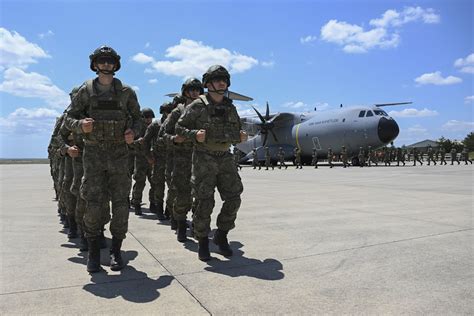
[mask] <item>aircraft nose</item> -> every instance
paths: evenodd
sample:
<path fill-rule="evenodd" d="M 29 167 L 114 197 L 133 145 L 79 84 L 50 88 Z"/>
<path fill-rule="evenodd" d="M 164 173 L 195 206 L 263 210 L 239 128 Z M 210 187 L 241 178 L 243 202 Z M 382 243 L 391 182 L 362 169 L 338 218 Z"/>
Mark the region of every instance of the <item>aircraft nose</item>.
<path fill-rule="evenodd" d="M 395 120 L 382 117 L 379 122 L 378 127 L 378 136 L 382 143 L 388 143 L 395 139 L 398 136 L 399 132 L 399 127 Z"/>

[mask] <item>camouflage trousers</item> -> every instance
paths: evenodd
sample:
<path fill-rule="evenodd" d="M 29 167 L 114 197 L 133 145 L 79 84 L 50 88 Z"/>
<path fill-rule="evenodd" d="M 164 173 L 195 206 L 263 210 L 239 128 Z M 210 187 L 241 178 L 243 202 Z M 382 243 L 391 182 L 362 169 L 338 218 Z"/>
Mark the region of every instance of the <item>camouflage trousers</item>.
<path fill-rule="evenodd" d="M 110 226 L 110 231 L 113 237 L 120 239 L 125 239 L 128 228 L 128 220 L 129 216 L 128 203 L 128 195 L 130 191 L 131 183 L 131 179 L 128 169 L 128 163 L 129 155 L 127 146 L 123 143 L 110 143 L 102 145 L 90 145 L 86 144 L 83 155 L 83 163 L 84 173 L 81 186 L 81 195 L 86 201 L 86 208 L 84 218 L 84 229 L 86 238 L 92 238 L 100 235 L 105 214 L 109 212 L 109 208 L 104 208 L 104 199 L 112 202 L 112 216 Z"/>
<path fill-rule="evenodd" d="M 318 162 L 318 157 L 313 157 L 312 160 L 311 165 L 313 166 L 317 166 Z"/>
<path fill-rule="evenodd" d="M 58 207 L 61 211 L 61 214 L 66 215 L 65 198 L 61 199 L 62 191 L 62 185 L 64 178 L 65 157 L 61 157 L 59 160 L 58 165 L 57 178 L 56 185 L 58 189 L 58 195 L 59 199 L 58 200 Z"/>
<path fill-rule="evenodd" d="M 261 168 L 260 163 L 257 158 L 256 158 L 252 160 L 252 165 L 254 169 L 257 167 L 259 167 L 259 169 Z"/>
<path fill-rule="evenodd" d="M 240 196 L 243 191 L 243 186 L 231 153 L 229 152 L 218 155 L 209 152 L 205 152 L 195 149 L 192 158 L 192 174 L 191 181 L 196 204 L 195 212 L 193 216 L 193 222 L 195 237 L 200 238 L 207 237 L 210 230 L 211 215 L 215 204 L 214 193 L 216 186 L 223 203 L 221 210 L 217 218 L 217 227 L 222 230 L 228 231 L 234 228 L 237 215 L 241 202 Z"/>
<path fill-rule="evenodd" d="M 74 174 L 72 162 L 74 160 L 68 156 L 64 156 L 64 176 L 62 184 L 61 191 L 60 199 L 62 202 L 68 217 L 75 217 L 75 212 L 77 200 L 75 195 L 71 193 L 71 187 L 73 183 Z"/>
<path fill-rule="evenodd" d="M 163 205 L 165 192 L 165 181 L 166 159 L 166 154 L 165 149 L 159 148 L 158 150 L 154 147 L 153 154 L 154 160 L 154 164 L 152 168 L 151 182 L 153 182 L 155 187 L 154 192 L 154 199 L 155 203 L 159 205 Z"/>
<path fill-rule="evenodd" d="M 179 220 L 186 220 L 187 213 L 192 207 L 192 200 L 191 184 L 192 152 L 192 148 L 176 148 L 174 154 L 174 162 L 171 182 L 171 186 L 175 194 L 173 213 L 174 219 Z"/>
<path fill-rule="evenodd" d="M 174 146 L 166 146 L 165 167 L 165 181 L 167 186 L 166 203 L 166 212 L 173 216 L 174 203 L 176 198 L 176 192 L 171 184 L 173 175 L 174 157 Z"/>
<path fill-rule="evenodd" d="M 146 183 L 147 178 L 150 184 L 149 195 L 149 201 L 154 204 L 156 203 L 155 190 L 155 185 L 152 179 L 152 171 L 153 167 L 148 162 L 148 161 L 144 155 L 137 154 L 135 157 L 135 163 L 133 177 L 135 181 L 132 191 L 132 196 L 131 205 L 140 205 L 142 201 L 142 196 Z"/>
<path fill-rule="evenodd" d="M 84 230 L 84 224 L 83 220 L 86 209 L 86 202 L 80 194 L 80 190 L 83 174 L 84 173 L 83 166 L 82 157 L 81 156 L 74 158 L 72 163 L 74 175 L 72 184 L 70 190 L 72 194 L 76 196 L 75 217 L 76 222 L 81 229 Z M 109 210 L 103 213 L 102 226 L 103 226 L 109 222 L 111 218 L 110 213 L 110 205 L 109 201 L 105 197 L 103 194 L 102 198 L 103 208 Z"/>

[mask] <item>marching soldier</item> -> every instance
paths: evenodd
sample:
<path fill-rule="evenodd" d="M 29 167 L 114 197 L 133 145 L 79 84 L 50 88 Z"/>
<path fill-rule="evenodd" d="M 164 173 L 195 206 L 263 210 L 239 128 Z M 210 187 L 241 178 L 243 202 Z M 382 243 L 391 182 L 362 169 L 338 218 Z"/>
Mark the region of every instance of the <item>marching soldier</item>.
<path fill-rule="evenodd" d="M 296 169 L 302 169 L 301 154 L 301 152 L 299 148 L 297 147 L 295 147 L 293 152 L 295 159 L 295 163 Z"/>
<path fill-rule="evenodd" d="M 278 168 L 280 169 L 284 166 L 286 170 L 288 166 L 285 163 L 285 153 L 282 147 L 279 147 L 278 156 L 279 161 L 279 165 Z"/>
<path fill-rule="evenodd" d="M 311 164 L 315 167 L 313 168 L 318 168 L 318 155 L 317 150 L 314 146 L 313 148 L 312 155 L 312 160 Z"/>
<path fill-rule="evenodd" d="M 265 165 L 266 169 L 264 170 L 269 170 L 269 167 L 271 167 L 273 171 L 274 170 L 274 166 L 271 163 L 271 156 L 268 145 L 267 147 L 266 145 L 265 150 Z"/>
<path fill-rule="evenodd" d="M 333 162 L 332 164 L 333 156 L 333 152 L 331 148 L 331 147 L 328 148 L 327 159 L 328 163 L 331 169 L 332 167 L 333 169 Z"/>

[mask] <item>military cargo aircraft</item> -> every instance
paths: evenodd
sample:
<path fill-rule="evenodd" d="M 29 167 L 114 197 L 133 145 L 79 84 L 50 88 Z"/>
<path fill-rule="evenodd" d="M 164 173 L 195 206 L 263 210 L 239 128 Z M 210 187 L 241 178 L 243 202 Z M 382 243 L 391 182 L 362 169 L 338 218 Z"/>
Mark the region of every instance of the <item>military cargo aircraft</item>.
<path fill-rule="evenodd" d="M 342 146 L 346 147 L 348 155 L 354 165 L 358 165 L 357 155 L 361 146 L 366 151 L 369 145 L 374 149 L 387 145 L 399 135 L 399 127 L 395 120 L 386 113 L 381 107 L 394 105 L 411 104 L 411 102 L 375 104 L 371 106 L 341 107 L 335 110 L 309 112 L 305 113 L 290 113 L 286 112 L 271 114 L 267 103 L 265 117 L 255 107 L 254 109 L 257 115 L 241 117 L 243 127 L 249 135 L 248 141 L 235 146 L 246 155 L 241 160 L 241 163 L 252 159 L 252 150 L 256 147 L 259 160 L 264 160 L 264 147 L 268 145 L 272 160 L 276 160 L 279 147 L 282 147 L 285 152 L 285 159 L 292 159 L 294 147 L 300 148 L 303 164 L 311 161 L 312 152 L 315 147 L 319 158 L 326 158 L 329 147 L 337 156 L 341 151 Z"/>

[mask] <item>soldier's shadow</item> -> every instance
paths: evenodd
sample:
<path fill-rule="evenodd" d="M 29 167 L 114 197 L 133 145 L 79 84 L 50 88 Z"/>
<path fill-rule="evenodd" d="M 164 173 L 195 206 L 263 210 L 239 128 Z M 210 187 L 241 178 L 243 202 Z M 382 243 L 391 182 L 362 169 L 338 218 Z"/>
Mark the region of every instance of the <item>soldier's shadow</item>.
<path fill-rule="evenodd" d="M 108 299 L 112 299 L 117 297 L 121 297 L 128 301 L 138 303 L 144 303 L 154 301 L 161 295 L 158 290 L 169 286 L 175 277 L 168 275 L 159 276 L 156 280 L 148 277 L 146 273 L 135 269 L 134 267 L 129 265 L 129 262 L 135 259 L 138 254 L 136 251 L 125 251 L 121 253 L 127 266 L 116 275 L 109 275 L 107 269 L 98 273 L 91 274 L 91 283 L 83 286 L 83 289 L 96 296 Z M 79 257 L 69 258 L 70 261 L 86 265 L 87 263 L 87 252 L 80 252 Z M 109 266 L 109 250 L 105 249 L 101 251 L 101 266 Z"/>
<path fill-rule="evenodd" d="M 214 253 L 218 253 L 218 247 L 213 244 L 211 239 L 209 244 L 212 258 L 211 260 L 206 262 L 209 266 L 204 269 L 207 271 L 217 273 L 233 277 L 238 277 L 245 276 L 265 280 L 280 280 L 284 278 L 283 267 L 281 262 L 273 258 L 269 258 L 262 260 L 245 257 L 242 250 L 243 244 L 239 242 L 230 242 L 230 245 L 233 251 L 233 256 L 229 257 L 228 260 L 222 260 L 212 255 Z M 187 241 L 184 245 L 186 249 L 197 253 L 198 249 L 198 243 Z"/>

